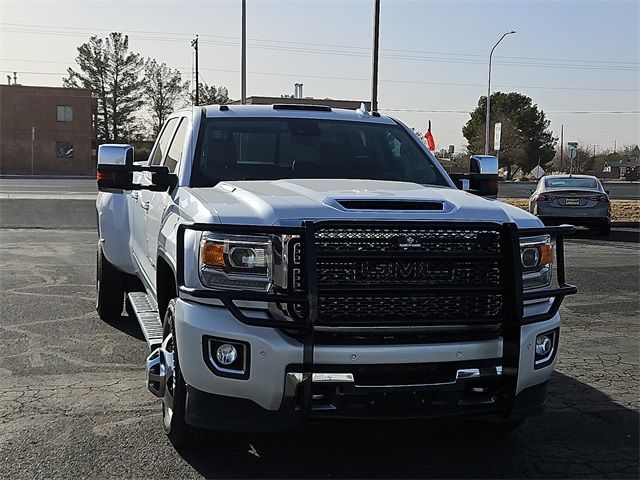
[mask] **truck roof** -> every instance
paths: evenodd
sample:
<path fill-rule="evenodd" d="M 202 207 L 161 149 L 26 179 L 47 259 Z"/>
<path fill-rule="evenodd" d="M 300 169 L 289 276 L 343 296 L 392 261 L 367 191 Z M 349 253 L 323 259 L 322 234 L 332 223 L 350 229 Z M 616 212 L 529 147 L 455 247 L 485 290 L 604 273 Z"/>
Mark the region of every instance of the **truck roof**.
<path fill-rule="evenodd" d="M 309 118 L 316 119 L 367 122 L 391 125 L 398 124 L 395 120 L 384 115 L 375 115 L 359 109 L 353 110 L 334 108 L 318 105 L 283 104 L 263 105 L 212 105 L 204 106 L 207 118 L 215 118 L 219 117 L 230 118 Z"/>

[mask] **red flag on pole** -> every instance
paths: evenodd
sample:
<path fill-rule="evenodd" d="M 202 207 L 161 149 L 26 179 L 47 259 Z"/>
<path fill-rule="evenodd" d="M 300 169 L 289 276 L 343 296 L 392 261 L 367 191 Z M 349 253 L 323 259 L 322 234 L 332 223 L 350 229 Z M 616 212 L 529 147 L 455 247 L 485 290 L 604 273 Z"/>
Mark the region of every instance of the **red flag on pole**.
<path fill-rule="evenodd" d="M 435 151 L 435 141 L 433 136 L 431 132 L 431 122 L 429 119 L 428 128 L 428 129 L 424 136 L 425 136 L 429 150 L 433 152 Z"/>

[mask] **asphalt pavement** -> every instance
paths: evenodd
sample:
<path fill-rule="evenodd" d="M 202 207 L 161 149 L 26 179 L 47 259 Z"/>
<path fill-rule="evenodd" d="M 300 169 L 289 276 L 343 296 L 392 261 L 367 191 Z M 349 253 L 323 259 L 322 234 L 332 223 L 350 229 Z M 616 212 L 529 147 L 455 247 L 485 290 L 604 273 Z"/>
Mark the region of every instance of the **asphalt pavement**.
<path fill-rule="evenodd" d="M 95 180 L 91 178 L 80 179 L 58 178 L 5 178 L 0 178 L 0 200 L 10 198 L 15 199 L 38 198 L 77 199 L 94 199 L 97 191 Z M 636 200 L 640 199 L 640 182 L 605 182 L 605 188 L 610 191 L 612 199 Z M 528 198 L 536 186 L 536 182 L 500 182 L 498 197 L 503 198 Z"/>
<path fill-rule="evenodd" d="M 244 478 L 248 477 L 293 478 L 482 478 L 638 478 L 640 383 L 638 375 L 639 252 L 640 232 L 636 229 L 615 229 L 607 240 L 584 231 L 567 241 L 567 275 L 579 288 L 579 294 L 565 300 L 558 367 L 550 386 L 548 409 L 544 415 L 531 419 L 513 437 L 495 438 L 473 424 L 448 423 L 378 424 L 343 424 L 321 425 L 284 433 L 253 435 L 227 443 L 225 434 L 218 434 L 217 441 L 195 452 L 177 452 L 162 433 L 160 403 L 145 389 L 143 364 L 148 350 L 136 322 L 126 316 L 110 322 L 100 321 L 95 311 L 95 249 L 97 235 L 90 222 L 65 229 L 49 229 L 45 218 L 39 229 L 7 228 L 23 221 L 12 217 L 26 212 L 17 208 L 0 216 L 0 470 L 4 478 Z"/>

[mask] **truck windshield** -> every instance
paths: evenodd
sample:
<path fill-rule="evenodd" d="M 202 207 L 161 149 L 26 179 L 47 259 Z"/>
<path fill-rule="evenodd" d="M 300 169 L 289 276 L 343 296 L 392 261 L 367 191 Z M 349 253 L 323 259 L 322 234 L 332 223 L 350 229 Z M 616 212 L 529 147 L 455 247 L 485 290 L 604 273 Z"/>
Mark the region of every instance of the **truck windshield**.
<path fill-rule="evenodd" d="M 236 180 L 269 180 L 299 178 L 343 178 L 402 181 L 436 185 L 448 184 L 429 158 L 419 147 L 414 139 L 400 126 L 340 121 L 330 121 L 310 119 L 207 119 L 201 135 L 192 172 L 191 185 L 195 187 L 210 187 L 221 181 Z"/>

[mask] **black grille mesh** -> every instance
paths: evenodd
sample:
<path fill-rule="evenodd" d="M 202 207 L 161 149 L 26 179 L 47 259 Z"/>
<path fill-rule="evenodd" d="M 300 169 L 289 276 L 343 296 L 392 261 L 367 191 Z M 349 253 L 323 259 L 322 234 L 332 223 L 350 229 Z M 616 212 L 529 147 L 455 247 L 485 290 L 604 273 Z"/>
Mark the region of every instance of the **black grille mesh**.
<path fill-rule="evenodd" d="M 447 286 L 451 287 L 500 286 L 500 269 L 498 260 L 488 261 L 411 260 L 333 260 L 319 259 L 317 263 L 317 277 L 319 285 L 332 288 L 349 287 L 385 286 L 397 284 L 409 286 Z M 405 277 L 398 280 L 398 276 Z"/>
<path fill-rule="evenodd" d="M 328 296 L 320 295 L 318 299 L 318 317 L 323 323 L 332 325 L 375 324 L 386 323 L 390 324 L 423 323 L 430 323 L 441 320 L 463 320 L 477 322 L 497 320 L 500 316 L 502 311 L 502 295 L 498 294 L 484 295 L 434 295 L 424 296 L 394 295 L 376 296 L 361 295 L 357 296 Z"/>
<path fill-rule="evenodd" d="M 412 243 L 421 245 L 420 251 L 435 253 L 500 253 L 500 234 L 497 230 L 481 229 L 443 228 L 387 228 L 381 227 L 364 229 L 356 228 L 328 228 L 317 231 L 315 237 L 317 253 L 350 251 L 375 253 L 393 251 L 397 250 L 400 243 L 412 239 Z"/>
<path fill-rule="evenodd" d="M 329 325 L 377 325 L 473 323 L 500 323 L 503 310 L 501 267 L 501 237 L 498 227 L 464 228 L 459 225 L 449 227 L 384 227 L 344 228 L 332 227 L 319 229 L 315 234 L 316 272 L 318 295 L 318 323 Z M 453 257 L 442 259 L 441 255 Z"/>

